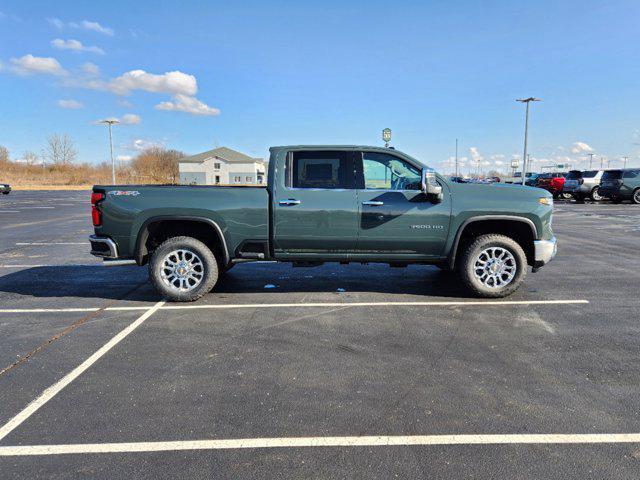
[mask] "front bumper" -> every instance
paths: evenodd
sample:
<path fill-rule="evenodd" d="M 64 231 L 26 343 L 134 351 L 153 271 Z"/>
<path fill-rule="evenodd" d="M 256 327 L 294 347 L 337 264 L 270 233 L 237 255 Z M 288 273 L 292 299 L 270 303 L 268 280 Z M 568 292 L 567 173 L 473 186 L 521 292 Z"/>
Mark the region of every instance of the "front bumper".
<path fill-rule="evenodd" d="M 549 240 L 534 240 L 535 258 L 534 269 L 538 269 L 551 261 L 555 256 L 557 252 L 557 241 L 555 237 L 553 237 Z"/>

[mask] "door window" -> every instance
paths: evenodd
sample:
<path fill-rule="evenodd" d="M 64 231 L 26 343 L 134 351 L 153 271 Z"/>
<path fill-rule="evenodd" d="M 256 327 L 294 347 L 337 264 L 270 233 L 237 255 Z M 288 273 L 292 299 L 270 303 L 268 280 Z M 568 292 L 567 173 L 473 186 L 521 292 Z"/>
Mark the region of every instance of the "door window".
<path fill-rule="evenodd" d="M 364 182 L 364 188 L 372 190 L 421 190 L 421 173 L 420 169 L 393 155 L 383 153 L 371 152 L 364 152 L 362 158 Z"/>
<path fill-rule="evenodd" d="M 353 171 L 351 159 L 351 152 L 317 151 L 302 151 L 293 153 L 286 165 L 286 186 L 294 188 L 319 189 L 348 189 L 353 188 Z"/>

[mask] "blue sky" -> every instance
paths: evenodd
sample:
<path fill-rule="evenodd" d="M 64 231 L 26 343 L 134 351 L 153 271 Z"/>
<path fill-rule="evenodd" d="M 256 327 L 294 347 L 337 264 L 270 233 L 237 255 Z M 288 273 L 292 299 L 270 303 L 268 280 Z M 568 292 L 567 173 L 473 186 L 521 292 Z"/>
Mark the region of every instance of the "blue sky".
<path fill-rule="evenodd" d="M 25 150 L 40 152 L 50 133 L 68 133 L 78 146 L 80 161 L 99 162 L 109 158 L 106 128 L 94 124 L 95 120 L 112 116 L 128 122 L 114 129 L 117 155 L 132 156 L 143 146 L 158 143 L 194 154 L 223 144 L 255 156 L 267 157 L 269 145 L 311 143 L 381 144 L 380 130 L 391 127 L 394 146 L 446 172 L 448 158 L 453 155 L 455 138 L 460 138 L 460 154 L 469 164 L 478 160 L 484 169 L 500 167 L 522 152 L 524 107 L 513 100 L 532 95 L 544 99 L 531 107 L 530 152 L 540 164 L 567 162 L 583 167 L 588 151 L 610 158 L 614 167 L 622 155 L 630 155 L 630 164 L 640 165 L 640 47 L 640 1 L 497 1 L 491 2 L 451 1 L 195 2 L 125 1 L 102 2 L 0 1 L 0 144 L 9 148 L 13 158 L 20 158 Z"/>

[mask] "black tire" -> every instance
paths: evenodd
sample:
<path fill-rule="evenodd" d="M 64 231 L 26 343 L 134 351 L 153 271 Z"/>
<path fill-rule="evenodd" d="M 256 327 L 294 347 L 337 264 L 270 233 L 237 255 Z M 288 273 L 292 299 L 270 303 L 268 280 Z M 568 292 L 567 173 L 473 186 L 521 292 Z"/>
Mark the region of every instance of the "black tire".
<path fill-rule="evenodd" d="M 592 201 L 597 202 L 603 200 L 603 197 L 600 195 L 598 186 L 595 186 L 590 193 L 590 197 Z"/>
<path fill-rule="evenodd" d="M 579 203 L 584 203 L 585 198 L 583 195 L 579 194 L 574 194 L 573 196 L 576 202 Z"/>
<path fill-rule="evenodd" d="M 499 298 L 508 296 L 517 290 L 527 274 L 527 258 L 522 248 L 516 241 L 509 237 L 497 234 L 487 234 L 477 238 L 471 243 L 465 247 L 458 266 L 458 271 L 462 280 L 470 291 L 476 296 L 490 298 Z M 495 287 L 489 286 L 482 282 L 476 275 L 474 269 L 475 264 L 483 251 L 492 247 L 498 247 L 508 251 L 512 256 L 515 262 L 515 273 L 511 281 L 502 287 Z"/>
<path fill-rule="evenodd" d="M 153 253 L 149 262 L 149 275 L 152 283 L 158 292 L 169 301 L 178 302 L 188 302 L 197 300 L 210 291 L 217 283 L 219 276 L 218 264 L 215 255 L 203 242 L 191 237 L 182 236 L 170 238 L 162 243 Z M 189 285 L 187 290 L 180 290 L 175 284 L 171 286 L 169 281 L 163 278 L 163 267 L 167 256 L 178 249 L 195 255 L 200 261 L 201 265 L 196 273 L 201 274 L 200 282 L 193 286 Z M 183 254 L 184 258 L 189 258 L 188 254 Z M 165 268 L 165 272 L 171 271 Z"/>
<path fill-rule="evenodd" d="M 3 191 L 2 194 L 7 195 L 11 192 L 8 191 Z"/>
<path fill-rule="evenodd" d="M 635 204 L 640 204 L 640 188 L 636 188 L 633 193 L 632 196 L 632 202 Z"/>

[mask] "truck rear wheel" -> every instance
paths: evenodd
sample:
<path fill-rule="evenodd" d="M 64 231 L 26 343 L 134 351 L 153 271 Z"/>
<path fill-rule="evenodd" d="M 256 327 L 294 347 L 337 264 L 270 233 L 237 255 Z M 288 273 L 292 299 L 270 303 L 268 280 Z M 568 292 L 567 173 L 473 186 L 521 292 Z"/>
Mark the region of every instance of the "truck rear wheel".
<path fill-rule="evenodd" d="M 498 298 L 507 296 L 516 291 L 526 276 L 527 264 L 526 256 L 520 245 L 514 240 L 504 235 L 488 234 L 477 238 L 465 248 L 460 262 L 458 266 L 459 273 L 466 286 L 477 296 Z"/>
<path fill-rule="evenodd" d="M 181 236 L 167 239 L 153 252 L 149 264 L 149 275 L 152 282 L 157 291 L 170 301 L 181 302 L 194 301 L 200 298 L 214 287 L 219 277 L 217 261 L 212 251 L 203 242 L 191 237 Z"/>

